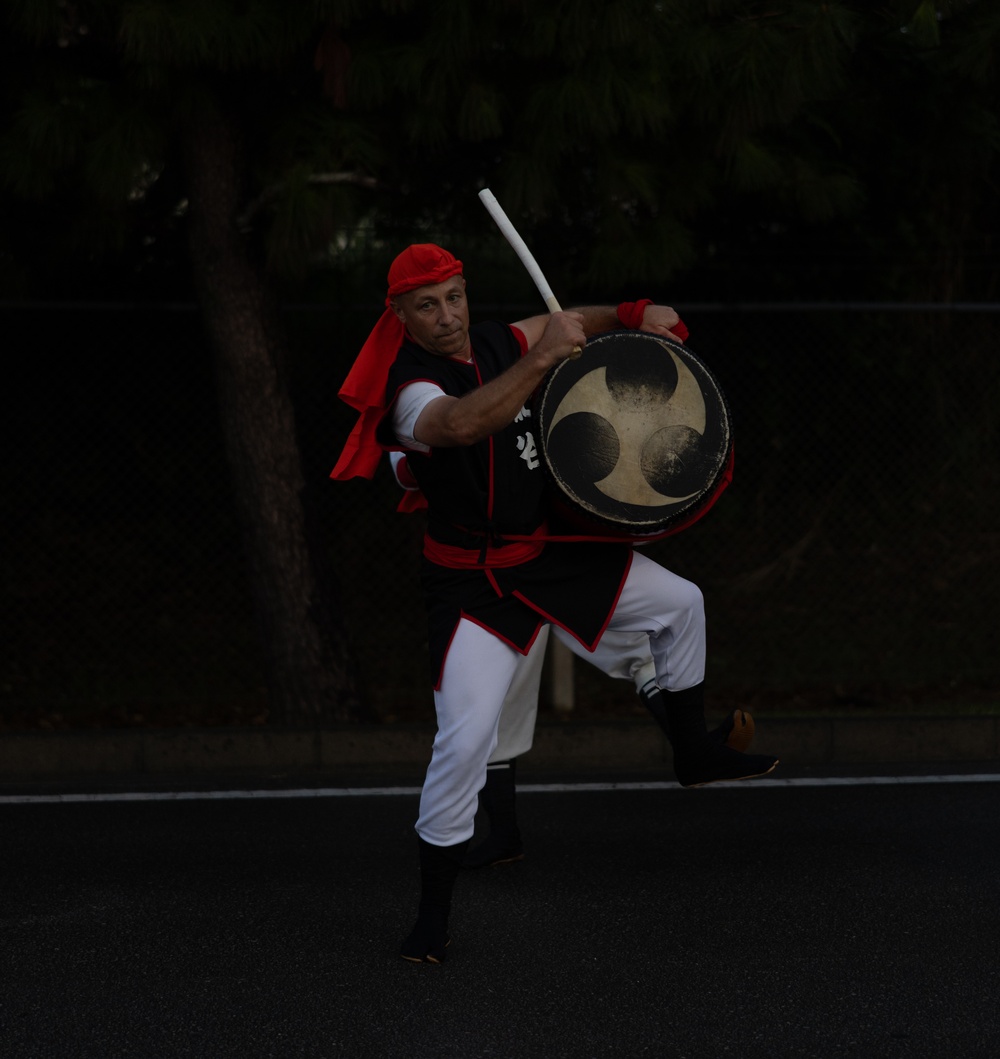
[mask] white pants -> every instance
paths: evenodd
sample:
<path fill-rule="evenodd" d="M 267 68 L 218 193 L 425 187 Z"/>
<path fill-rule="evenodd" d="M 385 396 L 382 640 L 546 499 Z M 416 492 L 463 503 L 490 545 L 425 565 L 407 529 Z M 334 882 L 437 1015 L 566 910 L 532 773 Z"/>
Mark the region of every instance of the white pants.
<path fill-rule="evenodd" d="M 640 632 L 607 631 L 593 652 L 587 651 L 580 642 L 561 628 L 546 625 L 541 630 L 528 655 L 521 660 L 504 701 L 498 728 L 498 741 L 489 763 L 511 760 L 531 750 L 537 716 L 539 690 L 550 630 L 555 637 L 576 655 L 612 678 L 633 680 L 637 692 L 655 679 L 656 675 L 647 634 Z"/>
<path fill-rule="evenodd" d="M 416 832 L 429 844 L 451 846 L 472 837 L 478 794 L 485 780 L 487 764 L 496 751 L 502 713 L 506 700 L 531 688 L 531 668 L 542 660 L 526 657 L 474 622 L 462 619 L 449 647 L 435 701 L 438 728 L 421 796 Z M 634 552 L 631 567 L 608 628 L 613 635 L 602 651 L 603 669 L 613 675 L 631 675 L 632 662 L 622 648 L 628 634 L 646 636 L 658 687 L 675 692 L 703 682 L 706 650 L 703 597 L 697 586 L 663 568 L 639 552 Z M 537 709 L 537 671 L 533 693 Z"/>

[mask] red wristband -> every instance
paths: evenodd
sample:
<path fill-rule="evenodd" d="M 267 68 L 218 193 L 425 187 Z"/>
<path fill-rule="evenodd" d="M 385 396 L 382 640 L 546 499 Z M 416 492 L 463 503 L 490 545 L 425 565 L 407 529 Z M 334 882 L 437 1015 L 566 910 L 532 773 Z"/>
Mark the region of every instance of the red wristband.
<path fill-rule="evenodd" d="M 631 329 L 640 329 L 646 306 L 653 304 L 651 298 L 634 302 L 622 302 L 617 308 L 617 317 L 624 327 Z"/>

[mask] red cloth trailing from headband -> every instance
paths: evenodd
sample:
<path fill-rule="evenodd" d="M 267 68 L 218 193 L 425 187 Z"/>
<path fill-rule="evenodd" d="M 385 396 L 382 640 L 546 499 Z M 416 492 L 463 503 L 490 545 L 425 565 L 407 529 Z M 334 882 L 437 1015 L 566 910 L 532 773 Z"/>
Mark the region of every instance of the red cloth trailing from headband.
<path fill-rule="evenodd" d="M 634 302 L 622 302 L 617 309 L 618 318 L 624 327 L 631 329 L 640 329 L 645 309 L 648 305 L 653 304 L 652 300 L 645 299 Z M 678 323 L 669 330 L 682 342 L 686 341 L 689 335 L 688 327 L 678 318 Z"/>
<path fill-rule="evenodd" d="M 425 286 L 440 283 L 462 272 L 462 263 L 446 250 L 434 244 L 413 244 L 397 256 L 389 269 L 386 309 L 364 344 L 339 392 L 340 398 L 360 413 L 356 423 L 331 474 L 332 478 L 343 480 L 357 476 L 372 478 L 383 452 L 375 438 L 375 430 L 384 411 L 385 390 L 388 373 L 405 335 L 404 325 L 389 307 L 390 300 L 400 294 Z"/>

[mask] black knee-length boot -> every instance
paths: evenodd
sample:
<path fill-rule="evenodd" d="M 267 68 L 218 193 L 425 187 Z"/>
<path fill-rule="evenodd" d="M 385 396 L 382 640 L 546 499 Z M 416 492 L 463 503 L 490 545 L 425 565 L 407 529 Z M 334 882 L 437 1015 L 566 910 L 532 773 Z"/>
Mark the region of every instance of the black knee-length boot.
<path fill-rule="evenodd" d="M 444 961 L 450 938 L 448 931 L 448 923 L 455 880 L 459 873 L 469 840 L 447 847 L 433 845 L 418 836 L 418 851 L 421 881 L 421 892 L 417 920 L 410 934 L 402 944 L 400 955 L 405 959 L 414 962 L 440 963 Z"/>
<path fill-rule="evenodd" d="M 487 768 L 486 782 L 479 795 L 479 805 L 489 823 L 489 833 L 481 843 L 469 850 L 463 862 L 463 867 L 472 869 L 501 864 L 523 859 L 524 852 L 516 814 L 516 758 L 491 764 Z"/>
<path fill-rule="evenodd" d="M 741 710 L 735 710 L 718 728 L 708 731 L 704 714 L 704 684 L 691 688 L 676 692 L 665 692 L 655 688 L 642 690 L 641 695 L 650 711 L 664 730 L 673 749 L 675 775 L 682 786 L 689 787 L 730 780 L 747 779 L 767 774 L 778 764 L 778 759 L 769 755 L 752 755 L 744 752 L 754 736 L 753 717 Z"/>

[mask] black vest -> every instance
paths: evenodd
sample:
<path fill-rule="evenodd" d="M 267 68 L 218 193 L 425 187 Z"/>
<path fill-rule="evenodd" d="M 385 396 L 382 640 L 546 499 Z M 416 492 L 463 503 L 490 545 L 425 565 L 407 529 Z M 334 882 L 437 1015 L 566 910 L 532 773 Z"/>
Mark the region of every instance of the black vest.
<path fill-rule="evenodd" d="M 484 535 L 493 541 L 509 535 L 528 535 L 545 517 L 545 481 L 529 402 L 515 421 L 483 441 L 471 446 L 439 447 L 426 454 L 408 450 L 407 462 L 428 502 L 428 533 L 437 541 L 473 548 L 480 544 Z M 389 372 L 385 401 L 389 410 L 379 426 L 378 440 L 392 449 L 400 447 L 391 427 L 391 408 L 402 387 L 414 381 L 428 381 L 437 384 L 447 394 L 458 398 L 497 377 L 521 357 L 521 348 L 510 326 L 494 322 L 474 325 L 470 330 L 473 358 L 469 364 L 430 353 L 406 340 Z"/>

